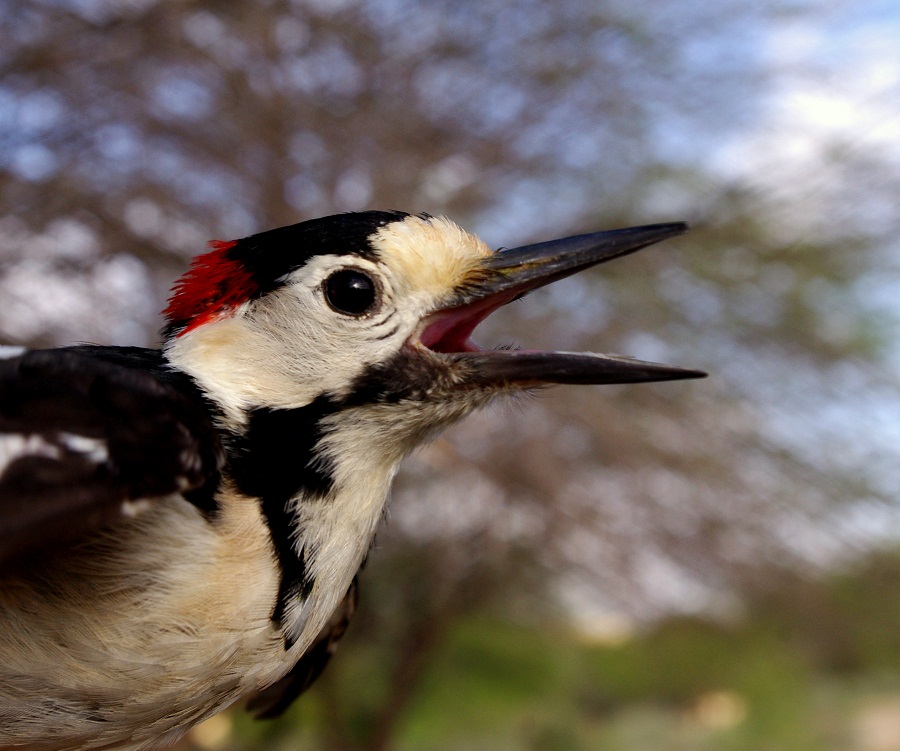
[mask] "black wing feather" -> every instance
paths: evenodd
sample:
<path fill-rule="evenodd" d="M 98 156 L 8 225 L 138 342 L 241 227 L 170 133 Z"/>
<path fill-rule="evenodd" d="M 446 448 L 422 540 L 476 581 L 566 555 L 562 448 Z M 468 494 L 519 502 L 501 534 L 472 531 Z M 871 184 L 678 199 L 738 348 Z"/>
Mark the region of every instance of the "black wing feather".
<path fill-rule="evenodd" d="M 156 497 L 215 484 L 222 459 L 221 445 L 202 402 L 192 393 L 189 397 L 163 370 L 162 356 L 154 350 L 79 347 L 66 349 L 29 351 L 17 357 L 0 360 L 0 563 L 20 555 L 74 541 L 90 531 L 122 517 L 124 501 Z"/>

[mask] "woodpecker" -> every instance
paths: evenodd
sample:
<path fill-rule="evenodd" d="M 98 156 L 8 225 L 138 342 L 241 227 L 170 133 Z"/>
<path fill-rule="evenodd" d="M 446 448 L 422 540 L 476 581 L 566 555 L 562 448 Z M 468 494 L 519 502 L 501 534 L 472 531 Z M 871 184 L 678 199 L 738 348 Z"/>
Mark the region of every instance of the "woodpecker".
<path fill-rule="evenodd" d="M 539 286 L 685 231 L 680 223 L 613 230 L 494 252 L 445 217 L 373 211 L 326 217 L 211 246 L 175 285 L 166 310 L 162 349 L 82 345 L 49 350 L 2 349 L 0 363 L 0 751 L 151 749 L 173 743 L 191 727 L 244 697 L 260 717 L 278 714 L 315 679 L 333 651 L 356 604 L 356 578 L 384 512 L 391 481 L 403 457 L 444 428 L 499 396 L 551 384 L 605 384 L 695 378 L 705 374 L 614 355 L 479 348 L 470 338 L 475 326 L 493 311 Z"/>

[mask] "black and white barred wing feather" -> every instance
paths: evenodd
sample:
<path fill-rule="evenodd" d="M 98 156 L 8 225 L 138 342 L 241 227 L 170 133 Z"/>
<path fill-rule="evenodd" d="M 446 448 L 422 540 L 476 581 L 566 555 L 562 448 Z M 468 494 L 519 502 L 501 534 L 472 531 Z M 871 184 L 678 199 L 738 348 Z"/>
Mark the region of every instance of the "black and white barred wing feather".
<path fill-rule="evenodd" d="M 141 511 L 142 505 L 175 492 L 212 495 L 222 460 L 221 446 L 206 412 L 170 381 L 158 351 L 138 348 L 84 347 L 47 350 L 0 349 L 0 564 L 21 555 L 72 543 L 91 531 Z"/>

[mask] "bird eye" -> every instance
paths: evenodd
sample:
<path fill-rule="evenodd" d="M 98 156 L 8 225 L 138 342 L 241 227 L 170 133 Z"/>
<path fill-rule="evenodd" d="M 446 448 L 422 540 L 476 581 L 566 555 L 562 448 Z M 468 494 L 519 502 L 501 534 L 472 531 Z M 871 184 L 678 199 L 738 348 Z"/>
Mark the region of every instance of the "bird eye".
<path fill-rule="evenodd" d="M 342 269 L 334 273 L 327 278 L 324 285 L 324 295 L 329 305 L 337 312 L 348 315 L 359 316 L 371 311 L 375 304 L 377 296 L 377 290 L 375 282 L 363 272 L 355 269 Z"/>

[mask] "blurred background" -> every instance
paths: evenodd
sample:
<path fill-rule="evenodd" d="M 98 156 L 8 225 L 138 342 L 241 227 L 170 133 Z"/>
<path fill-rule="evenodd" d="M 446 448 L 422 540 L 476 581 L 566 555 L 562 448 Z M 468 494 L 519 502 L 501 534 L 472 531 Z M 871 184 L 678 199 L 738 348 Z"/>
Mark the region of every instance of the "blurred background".
<path fill-rule="evenodd" d="M 900 346 L 900 7 L 892 0 L 597 0 L 296 0 L 5 0 L 0 7 L 0 342 L 36 346 L 89 342 L 155 346 L 168 286 L 210 238 L 228 239 L 325 214 L 371 208 L 445 213 L 496 247 L 633 224 L 688 219 L 692 234 L 535 293 L 498 314 L 478 330 L 481 343 L 615 352 L 709 370 L 707 381 L 630 387 L 559 388 L 475 415 L 407 462 L 362 581 L 363 604 L 336 658 L 318 685 L 279 722 L 254 722 L 239 710 L 216 718 L 189 734 L 184 749 L 639 751 L 695 749 L 890 751 L 900 750 Z"/>

